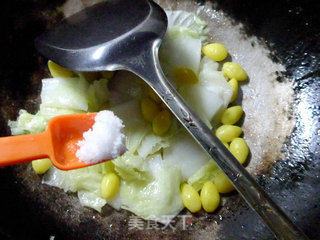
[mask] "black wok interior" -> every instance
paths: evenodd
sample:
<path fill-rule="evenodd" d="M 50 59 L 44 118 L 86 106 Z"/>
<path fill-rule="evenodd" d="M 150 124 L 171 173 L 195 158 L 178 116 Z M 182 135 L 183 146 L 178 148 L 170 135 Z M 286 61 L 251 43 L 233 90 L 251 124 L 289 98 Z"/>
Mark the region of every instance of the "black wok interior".
<path fill-rule="evenodd" d="M 284 159 L 273 164 L 265 173 L 258 177 L 258 181 L 295 222 L 300 226 L 311 239 L 320 239 L 320 83 L 320 1 L 281 1 L 225 0 L 217 2 L 216 7 L 224 11 L 234 19 L 244 24 L 244 32 L 248 35 L 254 35 L 265 42 L 270 49 L 273 61 L 282 63 L 287 69 L 283 72 L 279 72 L 275 81 L 282 82 L 288 77 L 293 80 L 295 103 L 292 110 L 292 117 L 296 120 L 293 132 L 287 139 L 282 148 Z M 62 19 L 62 14 L 56 11 L 56 7 L 62 4 L 64 0 L 5 0 L 0 5 L 2 6 L 1 21 L 2 34 L 1 38 L 0 83 L 0 102 L 1 106 L 0 127 L 0 136 L 10 135 L 7 126 L 7 119 L 14 119 L 17 115 L 18 109 L 24 108 L 32 112 L 36 111 L 40 86 L 39 79 L 47 74 L 46 69 L 39 69 L 39 65 L 45 65 L 45 60 L 34 50 L 33 39 L 43 31 Z M 49 239 L 51 235 L 58 239 L 79 239 L 82 233 L 77 233 L 73 230 L 63 226 L 53 218 L 41 218 L 43 207 L 39 203 L 36 196 L 31 196 L 23 189 L 22 184 L 15 180 L 14 166 L 0 169 L 0 239 Z M 269 231 L 238 195 L 234 195 L 235 206 L 225 218 L 219 234 L 216 239 L 274 239 Z M 85 231 L 94 231 L 95 227 L 88 224 Z M 205 1 L 196 1 L 200 6 Z"/>

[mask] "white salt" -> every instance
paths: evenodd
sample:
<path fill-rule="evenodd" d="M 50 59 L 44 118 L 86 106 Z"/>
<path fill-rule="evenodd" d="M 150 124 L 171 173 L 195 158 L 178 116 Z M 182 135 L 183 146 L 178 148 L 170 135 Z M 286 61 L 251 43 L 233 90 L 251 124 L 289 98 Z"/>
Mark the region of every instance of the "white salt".
<path fill-rule="evenodd" d="M 98 113 L 95 118 L 95 122 L 92 127 L 87 132 L 83 133 L 84 140 L 79 141 L 77 144 L 80 147 L 76 153 L 77 158 L 81 161 L 87 164 L 92 164 L 97 163 L 103 160 L 113 159 L 123 154 L 126 150 L 125 142 L 126 138 L 122 131 L 124 127 L 122 120 L 115 116 L 113 112 L 105 110 Z"/>

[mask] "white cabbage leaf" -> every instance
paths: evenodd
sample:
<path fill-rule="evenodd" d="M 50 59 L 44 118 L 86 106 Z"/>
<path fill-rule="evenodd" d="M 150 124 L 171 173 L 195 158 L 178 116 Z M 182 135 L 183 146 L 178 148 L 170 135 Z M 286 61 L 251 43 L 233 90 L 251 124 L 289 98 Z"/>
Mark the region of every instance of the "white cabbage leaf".
<path fill-rule="evenodd" d="M 173 139 L 175 135 L 176 135 L 181 131 L 181 127 L 177 121 L 178 120 L 172 119 L 172 124 L 169 130 L 165 136 L 158 136 L 154 134 L 151 130 L 146 134 L 142 140 L 140 145 L 138 149 L 137 147 L 137 152 L 140 156 L 144 158 L 168 147 L 173 143 Z"/>
<path fill-rule="evenodd" d="M 199 71 L 201 56 L 201 40 L 192 36 L 188 34 L 179 34 L 172 36 L 168 33 L 164 39 L 160 49 L 159 55 L 162 67 L 164 71 L 168 76 L 172 80 L 176 81 L 174 73 L 175 69 L 182 67 L 190 69 L 198 76 Z"/>
<path fill-rule="evenodd" d="M 41 105 L 43 106 L 64 108 L 75 109 L 79 110 L 88 111 L 88 90 L 89 84 L 85 79 L 81 78 L 50 78 L 42 80 L 42 90 L 40 95 L 41 97 Z"/>
<path fill-rule="evenodd" d="M 56 116 L 68 114 L 83 113 L 89 110 L 89 105 L 94 110 L 98 111 L 100 107 L 105 106 L 108 100 L 108 92 L 106 79 L 98 80 L 89 85 L 83 78 L 50 78 L 42 80 L 41 100 L 42 100 L 39 111 L 35 114 L 31 114 L 24 110 L 19 110 L 19 115 L 16 121 L 9 121 L 8 124 L 13 135 L 39 133 L 44 131 L 48 121 L 52 118 Z"/>
<path fill-rule="evenodd" d="M 89 86 L 88 91 L 88 111 L 93 112 L 97 112 L 101 110 L 101 109 L 105 109 L 107 108 L 107 104 L 109 97 L 109 92 L 107 84 L 108 84 L 108 80 L 106 79 L 99 79 L 101 80 L 96 80 L 92 82 Z"/>
<path fill-rule="evenodd" d="M 209 157 L 207 153 L 201 148 L 189 134 L 185 132 L 182 132 L 177 135 L 171 146 L 163 150 L 163 159 L 166 164 L 171 165 L 177 166 L 181 170 L 182 178 L 185 181 L 192 175 L 200 168 L 207 163 Z"/>
<path fill-rule="evenodd" d="M 42 182 L 45 184 L 61 188 L 66 192 L 78 192 L 78 196 L 81 204 L 85 206 L 90 207 L 100 212 L 102 207 L 107 203 L 107 200 L 101 198 L 100 191 L 100 187 L 101 181 L 105 173 L 107 173 L 106 169 L 106 163 L 102 163 L 96 165 L 80 169 L 65 171 L 60 170 L 54 167 L 50 168 L 47 173 L 43 176 Z"/>
<path fill-rule="evenodd" d="M 126 153 L 112 161 L 115 165 L 115 170 L 122 179 L 129 182 L 148 182 L 153 179 L 147 167 L 145 159 L 138 155 L 132 152 L 128 151 Z"/>
<path fill-rule="evenodd" d="M 40 105 L 40 108 L 37 114 L 38 115 L 42 117 L 47 121 L 48 121 L 52 118 L 57 116 L 69 114 L 84 113 L 85 113 L 85 111 L 74 109 L 70 109 L 55 107 L 51 107 Z"/>
<path fill-rule="evenodd" d="M 12 135 L 18 135 L 25 134 L 38 133 L 43 132 L 46 126 L 47 122 L 45 118 L 43 116 L 39 115 L 34 115 L 29 113 L 25 110 L 19 110 L 19 115 L 16 121 L 8 121 L 8 124 L 11 130 Z"/>
<path fill-rule="evenodd" d="M 202 20 L 193 13 L 180 10 L 176 10 L 178 11 L 166 11 L 167 16 L 168 20 L 168 28 L 169 32 L 172 28 L 178 28 L 183 29 L 189 32 L 197 37 L 200 37 L 204 41 L 207 37 L 208 33 L 208 29 L 205 27 L 207 26 L 206 22 Z"/>
<path fill-rule="evenodd" d="M 180 195 L 180 188 L 181 178 L 180 169 L 174 166 L 166 165 L 161 158 L 161 154 L 157 154 L 149 162 L 150 172 L 152 168 L 153 180 L 146 183 L 142 182 L 122 181 L 120 189 L 120 195 L 122 199 L 122 208 L 130 211 L 146 219 L 150 219 L 165 223 L 179 213 L 183 208 L 182 201 Z"/>
<path fill-rule="evenodd" d="M 167 77 L 176 85 L 177 80 L 175 77 L 175 70 L 178 68 L 186 68 L 192 70 L 197 77 L 198 77 L 200 65 L 202 44 L 202 40 L 206 38 L 207 34 L 206 27 L 206 23 L 192 13 L 181 11 L 167 11 L 168 23 L 168 28 L 159 51 L 159 56 L 162 68 Z"/>
<path fill-rule="evenodd" d="M 101 212 L 102 207 L 108 202 L 95 193 L 90 191 L 82 190 L 78 190 L 77 195 L 81 204 L 81 205 L 89 207 L 94 209 L 99 212 Z"/>
<path fill-rule="evenodd" d="M 133 152 L 136 151 L 144 137 L 151 128 L 147 122 L 143 118 L 141 113 L 139 100 L 135 99 L 118 105 L 110 109 L 118 117 L 123 120 L 124 128 L 124 133 L 126 136 L 126 146 L 128 150 Z"/>
<path fill-rule="evenodd" d="M 210 122 L 216 118 L 218 118 L 221 113 L 227 106 L 229 102 L 232 95 L 232 89 L 226 80 L 221 71 L 214 70 L 216 69 L 215 63 L 211 60 L 205 57 L 202 58 L 199 76 L 199 84 L 187 84 L 180 87 L 179 90 L 180 93 L 187 102 L 200 116 L 206 122 Z"/>

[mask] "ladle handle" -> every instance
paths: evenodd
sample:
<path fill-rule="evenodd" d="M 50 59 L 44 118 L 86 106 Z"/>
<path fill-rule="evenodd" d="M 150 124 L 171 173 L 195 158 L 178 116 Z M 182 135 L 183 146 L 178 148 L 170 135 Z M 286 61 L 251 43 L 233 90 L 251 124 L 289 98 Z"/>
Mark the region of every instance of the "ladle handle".
<path fill-rule="evenodd" d="M 26 162 L 27 162 L 41 158 L 45 158 L 48 157 L 47 151 L 48 147 L 48 140 L 47 133 L 43 131 L 43 133 L 24 135 L 4 137 L 0 138 L 0 167 Z"/>
<path fill-rule="evenodd" d="M 264 191 L 254 179 L 229 151 L 190 107 L 185 102 L 165 76 L 161 69 L 158 58 L 158 47 L 160 44 L 160 40 L 151 47 L 152 51 L 141 55 L 143 59 L 139 60 L 144 64 L 132 66 L 129 70 L 135 73 L 145 80 L 155 91 L 166 104 L 172 112 L 189 132 L 218 165 L 229 178 L 232 182 L 234 186 L 243 197 L 253 210 L 255 210 L 262 219 L 278 239 L 289 240 L 297 240 L 308 239 L 303 232 L 296 227 L 286 215 Z"/>

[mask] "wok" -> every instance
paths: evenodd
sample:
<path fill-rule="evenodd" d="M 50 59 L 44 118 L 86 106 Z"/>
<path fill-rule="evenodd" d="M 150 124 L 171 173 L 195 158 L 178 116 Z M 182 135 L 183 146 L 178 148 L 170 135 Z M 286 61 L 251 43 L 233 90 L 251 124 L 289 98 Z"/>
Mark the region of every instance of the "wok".
<path fill-rule="evenodd" d="M 246 139 L 251 149 L 251 157 L 247 169 L 256 177 L 258 181 L 291 218 L 312 239 L 320 239 L 320 105 L 320 21 L 318 17 L 320 10 L 320 4 L 315 1 L 245 1 L 227 0 L 223 1 L 157 0 L 159 4 L 166 9 L 178 9 L 192 11 L 208 22 L 212 41 L 222 42 L 226 44 L 234 60 L 244 66 L 250 77 L 249 82 L 242 86 L 239 102 L 243 104 L 246 114 L 243 124 Z M 236 193 L 224 197 L 222 207 L 212 214 L 201 212 L 191 215 L 185 223 L 182 216 L 189 214 L 185 209 L 172 223 L 172 227 L 159 225 L 159 229 L 147 229 L 146 224 L 143 229 L 131 229 L 129 224 L 134 215 L 126 211 L 118 212 L 107 206 L 103 210 L 102 214 L 81 206 L 74 194 L 65 194 L 62 190 L 41 184 L 41 177 L 36 175 L 28 164 L 0 169 L 0 239 L 178 239 L 274 239 L 272 235 L 256 215 Z M 96 2 L 87 0 L 41 0 L 12 0 L 1 3 L 2 7 L 1 21 L 2 25 L 0 77 L 0 102 L 1 106 L 0 127 L 1 136 L 11 135 L 7 125 L 7 120 L 16 118 L 19 109 L 23 108 L 33 113 L 37 110 L 41 85 L 41 79 L 49 75 L 45 60 L 34 50 L 33 39 L 42 32 L 57 23 L 64 17 Z"/>

